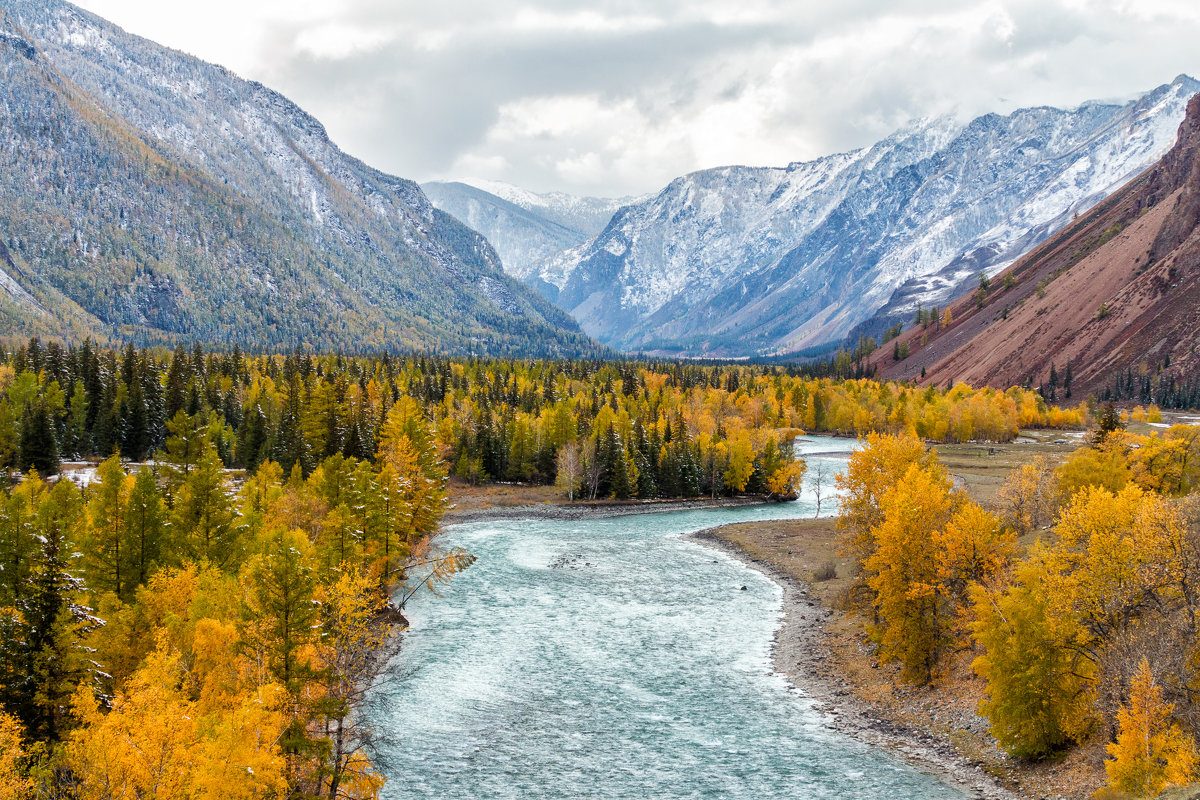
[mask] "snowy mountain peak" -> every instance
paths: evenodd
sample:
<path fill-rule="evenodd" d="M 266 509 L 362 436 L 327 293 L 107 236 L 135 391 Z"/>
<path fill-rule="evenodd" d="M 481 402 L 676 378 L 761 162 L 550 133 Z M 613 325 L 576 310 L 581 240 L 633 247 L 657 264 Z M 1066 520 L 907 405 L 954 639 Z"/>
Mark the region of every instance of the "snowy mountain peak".
<path fill-rule="evenodd" d="M 1193 78 L 1182 76 L 1125 104 L 1090 102 L 1070 110 L 1040 107 L 960 121 L 949 115 L 915 121 L 870 147 L 777 168 L 728 166 L 682 175 L 657 194 L 622 208 L 605 229 L 591 239 L 538 263 L 525 275 L 579 320 L 586 331 L 614 347 L 671 354 L 770 355 L 837 340 L 877 313 L 899 315 L 919 303 L 938 304 L 981 271 L 996 272 L 1153 163 L 1171 146 L 1188 98 L 1200 88 Z"/>

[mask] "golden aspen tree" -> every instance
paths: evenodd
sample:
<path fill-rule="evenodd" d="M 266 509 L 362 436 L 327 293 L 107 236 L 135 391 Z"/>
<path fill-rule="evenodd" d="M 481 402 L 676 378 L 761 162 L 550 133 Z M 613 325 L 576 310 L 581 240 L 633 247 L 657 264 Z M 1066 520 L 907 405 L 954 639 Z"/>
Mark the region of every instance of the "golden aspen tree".
<path fill-rule="evenodd" d="M 1101 639 L 1118 631 L 1149 601 L 1147 581 L 1157 579 L 1142 570 L 1142 565 L 1156 558 L 1143 529 L 1135 523 L 1144 503 L 1162 502 L 1161 498 L 1146 495 L 1138 486 L 1130 486 L 1115 494 L 1100 486 L 1082 489 L 1061 513 L 1056 530 L 1058 541 L 1047 551 L 1046 560 L 1051 570 L 1057 612 L 1077 618 L 1092 640 Z"/>
<path fill-rule="evenodd" d="M 1185 473 L 1187 458 L 1187 443 L 1180 439 L 1154 436 L 1136 437 L 1125 434 L 1125 442 L 1130 447 L 1127 457 L 1133 482 L 1145 489 L 1165 494 L 1184 494 L 1187 488 Z"/>
<path fill-rule="evenodd" d="M 795 495 L 798 491 L 806 471 L 806 463 L 801 460 L 792 460 L 783 464 L 773 473 L 768 477 L 767 484 L 768 491 L 771 495 L 779 497 L 786 497 Z"/>
<path fill-rule="evenodd" d="M 970 586 L 982 582 L 990 582 L 1004 570 L 1014 554 L 1016 545 L 1015 538 L 996 518 L 975 503 L 965 502 L 958 508 L 942 528 L 934 531 L 932 543 L 937 555 L 937 575 L 942 592 L 952 605 L 953 620 L 947 618 L 947 624 L 953 623 L 960 633 L 966 634 L 970 619 Z"/>
<path fill-rule="evenodd" d="M 1053 471 L 1045 458 L 1039 456 L 1011 471 L 997 492 L 995 503 L 1005 523 L 1020 534 L 1026 534 L 1039 530 L 1051 521 L 1056 501 L 1057 487 L 1053 478 Z"/>
<path fill-rule="evenodd" d="M 108 800 L 121 797 L 153 797 L 157 800 L 182 800 L 189 796 L 188 778 L 193 764 L 197 722 L 186 700 L 178 690 L 178 658 L 159 652 L 151 655 L 123 692 L 113 699 L 111 712 L 105 713 L 94 700 L 90 689 L 81 687 L 77 692 L 74 707 L 81 726 L 70 735 L 66 745 L 67 763 L 79 778 L 78 795 L 82 800 Z"/>
<path fill-rule="evenodd" d="M 989 719 L 991 733 L 1005 750 L 1016 757 L 1035 758 L 1052 753 L 1087 734 L 1094 719 L 1085 689 L 1090 681 L 1091 666 L 1072 647 L 1082 633 L 1072 616 L 1059 614 L 1054 606 L 1049 570 L 1036 547 L 1032 556 L 1016 567 L 1013 582 L 1005 588 L 977 583 L 971 590 L 974 607 L 973 634 L 983 653 L 973 662 L 974 671 L 986 681 L 986 695 L 979 712 Z"/>
<path fill-rule="evenodd" d="M 836 486 L 844 493 L 837 525 L 847 536 L 847 549 L 861 569 L 876 549 L 872 531 L 882 520 L 881 500 L 886 491 L 897 483 L 912 463 L 931 464 L 936 457 L 932 450 L 927 453 L 921 440 L 911 436 L 873 433 L 867 436 L 865 447 L 851 455 L 844 473 L 837 477 Z"/>
<path fill-rule="evenodd" d="M 871 531 L 876 547 L 866 563 L 868 586 L 874 591 L 874 604 L 879 620 L 873 629 L 879 641 L 879 658 L 885 662 L 900 661 L 902 680 L 919 685 L 931 683 L 946 640 L 948 620 L 942 607 L 946 590 L 939 580 L 939 558 L 934 545 L 936 532 L 950 521 L 956 506 L 948 476 L 939 465 L 925 467 L 913 462 L 897 483 L 884 493 L 879 507 L 884 519 Z"/>
<path fill-rule="evenodd" d="M 1061 502 L 1066 502 L 1081 488 L 1089 486 L 1101 486 L 1112 492 L 1119 492 L 1130 482 L 1132 475 L 1120 443 L 1112 440 L 1117 437 L 1109 437 L 1104 443 L 1098 446 L 1082 447 L 1075 451 L 1056 471 Z"/>
<path fill-rule="evenodd" d="M 10 715 L 0 712 L 0 800 L 24 800 L 33 796 L 34 782 L 24 774 L 22 760 L 25 755 L 23 748 L 20 722 Z"/>
<path fill-rule="evenodd" d="M 355 704 L 361 701 L 368 687 L 376 652 L 390 633 L 390 625 L 379 625 L 378 616 L 387 604 L 376 585 L 364 576 L 349 571 L 332 584 L 322 587 L 318 594 L 321 610 L 319 632 L 314 648 L 314 685 L 321 694 L 314 704 L 317 714 L 315 735 L 321 736 L 327 745 L 324 764 L 317 772 L 313 794 L 320 796 L 371 799 L 378 797 L 385 779 L 370 764 L 353 710 Z"/>
<path fill-rule="evenodd" d="M 726 467 L 722 475 L 724 486 L 734 493 L 739 493 L 744 491 L 754 469 L 754 452 L 748 436 L 743 434 L 728 440 Z"/>
<path fill-rule="evenodd" d="M 1111 787 L 1141 798 L 1156 797 L 1166 786 L 1183 785 L 1194 779 L 1200 761 L 1194 740 L 1170 720 L 1174 705 L 1165 701 L 1147 660 L 1143 658 L 1130 684 L 1128 703 L 1120 708 L 1117 715 L 1119 730 L 1116 741 L 1108 745 L 1108 754 L 1113 757 L 1104 763 Z"/>

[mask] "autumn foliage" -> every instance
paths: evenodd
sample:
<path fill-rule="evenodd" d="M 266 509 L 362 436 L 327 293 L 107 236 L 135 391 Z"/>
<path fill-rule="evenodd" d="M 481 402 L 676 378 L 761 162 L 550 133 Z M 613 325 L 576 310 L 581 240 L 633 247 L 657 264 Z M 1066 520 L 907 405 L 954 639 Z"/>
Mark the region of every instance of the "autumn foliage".
<path fill-rule="evenodd" d="M 186 798 L 376 798 L 384 782 L 366 753 L 367 731 L 351 711 L 371 683 L 378 648 L 403 618 L 389 601 L 448 579 L 474 560 L 466 552 L 438 550 L 430 541 L 444 507 L 446 477 L 429 417 L 409 398 L 401 398 L 382 411 L 377 456 L 368 460 L 336 454 L 315 462 L 307 474 L 299 462 L 288 472 L 269 459 L 236 484 L 220 461 L 221 426 L 178 412 L 155 463 L 129 471 L 115 454 L 100 464 L 94 482 L 82 489 L 66 478 L 49 485 L 32 472 L 0 500 L 0 703 L 1 797 L 70 794 L 83 800 L 123 797 Z"/>
<path fill-rule="evenodd" d="M 1200 720 L 1194 689 L 1200 682 L 1200 503 L 1187 493 L 1195 483 L 1196 430 L 1178 426 L 1157 435 L 1137 436 L 1117 430 L 1074 453 L 1057 469 L 1041 459 L 1015 469 L 997 493 L 993 513 L 955 491 L 943 467 L 918 439 L 874 435 L 852 459 L 839 484 L 846 494 L 841 521 L 846 547 L 860 561 L 859 582 L 879 660 L 899 663 L 898 679 L 919 685 L 939 680 L 939 667 L 957 652 L 968 650 L 987 691 L 981 708 L 999 745 L 1018 758 L 1040 758 L 1098 737 L 1111 737 L 1106 768 L 1113 789 L 1139 797 L 1154 797 L 1165 787 L 1196 779 L 1199 765 L 1194 739 Z M 1017 537 L 1027 537 L 1023 555 Z"/>

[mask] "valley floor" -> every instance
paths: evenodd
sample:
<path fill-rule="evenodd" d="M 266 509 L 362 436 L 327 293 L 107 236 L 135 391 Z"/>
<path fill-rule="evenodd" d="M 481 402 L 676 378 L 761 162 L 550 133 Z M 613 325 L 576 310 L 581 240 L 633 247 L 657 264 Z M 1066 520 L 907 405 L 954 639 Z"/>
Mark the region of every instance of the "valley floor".
<path fill-rule="evenodd" d="M 1011 759 L 998 748 L 988 732 L 987 720 L 976 714 L 985 686 L 970 668 L 977 653 L 967 650 L 957 653 L 949 670 L 933 687 L 917 689 L 898 684 L 894 667 L 877 664 L 865 632 L 865 620 L 851 609 L 850 563 L 839 552 L 835 517 L 731 524 L 693 534 L 696 539 L 721 549 L 772 578 L 784 588 L 784 620 L 775 638 L 775 667 L 825 711 L 833 726 L 873 745 L 884 747 L 972 797 L 1000 800 L 1043 798 L 1086 799 L 1105 783 L 1103 742 L 1094 742 L 1059 759 L 1032 763 Z M 762 502 L 762 497 L 730 500 L 567 502 L 555 487 L 504 485 L 473 486 L 452 480 L 445 523 L 520 516 L 567 518 Z M 1012 444 L 937 445 L 939 456 L 959 484 L 979 503 L 989 502 L 1010 471 L 1041 455 L 1057 463 L 1082 443 L 1084 434 L 1028 430 Z"/>

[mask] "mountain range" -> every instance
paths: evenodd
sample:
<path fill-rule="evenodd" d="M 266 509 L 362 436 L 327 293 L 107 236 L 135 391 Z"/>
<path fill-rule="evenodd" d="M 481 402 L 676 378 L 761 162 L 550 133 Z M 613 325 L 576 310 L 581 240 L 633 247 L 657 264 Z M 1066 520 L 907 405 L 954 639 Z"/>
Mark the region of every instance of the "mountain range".
<path fill-rule="evenodd" d="M 979 289 L 949 306 L 950 320 L 911 328 L 873 354 L 867 366 L 885 377 L 942 385 L 961 381 L 1004 388 L 1016 384 L 1047 386 L 1053 370 L 1061 382 L 1070 373 L 1076 397 L 1106 389 L 1119 376 L 1157 376 L 1191 381 L 1200 369 L 1200 173 L 1200 95 L 1190 100 L 1174 146 L 1158 163 L 988 282 L 986 290 Z"/>
<path fill-rule="evenodd" d="M 1049 317 L 1073 320 L 1124 356 L 1053 338 L 1032 345 L 1042 358 L 1071 358 L 1084 384 L 1117 364 L 1144 364 L 1148 353 L 1189 364 L 1188 330 L 1171 328 L 1163 342 L 1109 330 L 1168 330 L 1141 315 L 1187 282 L 1190 242 L 1147 231 L 1193 229 L 1164 203 L 1193 191 L 1180 166 L 1147 168 L 1170 149 L 1197 82 L 1186 76 L 1126 102 L 1091 102 L 1074 109 L 1034 108 L 962 122 L 950 117 L 917 121 L 870 147 L 777 168 L 732 166 L 686 174 L 652 196 L 609 199 L 535 193 L 497 182 L 418 184 L 374 169 L 339 150 L 319 122 L 280 94 L 216 66 L 144 40 L 61 0 L 0 0 L 0 332 L 155 344 L 195 341 L 257 349 L 319 348 L 560 357 L 606 355 L 613 348 L 668 356 L 793 357 L 826 351 L 858 333 L 875 334 L 912 318 L 916 309 L 943 306 L 1000 270 L 1010 299 L 955 300 L 955 326 L 906 334 L 907 358 L 873 357 L 876 368 L 896 377 L 985 381 L 981 351 L 960 348 L 996 322 L 1030 313 L 1028 296 L 1059 298 Z M 1149 254 L 1119 280 L 1109 268 L 1077 287 L 1060 277 L 1128 240 Z M 1014 352 L 992 371 L 1006 380 L 1028 380 L 1046 365 Z M 1185 321 L 1193 306 L 1156 305 L 1156 316 Z M 1061 230 L 1076 238 L 1062 245 L 1039 245 Z"/>
<path fill-rule="evenodd" d="M 487 238 L 499 255 L 506 272 L 525 281 L 551 300 L 557 296 L 557 287 L 540 279 L 537 274 L 538 265 L 562 251 L 578 246 L 601 232 L 618 209 L 641 198 L 607 198 L 581 197 L 559 192 L 536 193 L 502 182 L 476 180 L 463 182 L 430 182 L 422 184 L 422 189 L 437 208 L 450 214 Z"/>
<path fill-rule="evenodd" d="M 681 356 L 758 357 L 802 353 L 862 332 L 875 333 L 911 316 L 918 306 L 942 305 L 976 280 L 980 271 L 993 275 L 1155 162 L 1170 147 L 1187 101 L 1200 87 L 1191 77 L 1180 76 L 1170 83 L 1124 103 L 1088 102 L 1075 109 L 1029 108 L 1005 116 L 989 114 L 964 123 L 949 117 L 918 121 L 868 148 L 775 168 L 734 166 L 705 170 L 678 178 L 656 195 L 622 205 L 598 235 L 538 261 L 535 252 L 555 251 L 568 237 L 543 238 L 540 249 L 525 238 L 520 257 L 506 267 L 576 317 L 586 332 L 617 349 Z M 504 198 L 488 200 L 476 186 L 469 210 L 453 207 L 497 242 L 520 238 L 515 214 L 491 213 Z"/>
<path fill-rule="evenodd" d="M 134 36 L 90 13 L 58 0 L 0 0 L 0 330 L 159 344 L 189 339 L 270 350 L 305 345 L 352 350 L 411 350 L 561 356 L 602 353 L 568 315 L 502 271 L 500 259 L 482 236 L 433 206 L 415 183 L 377 171 L 339 150 L 319 122 L 281 95 L 224 69 Z"/>

